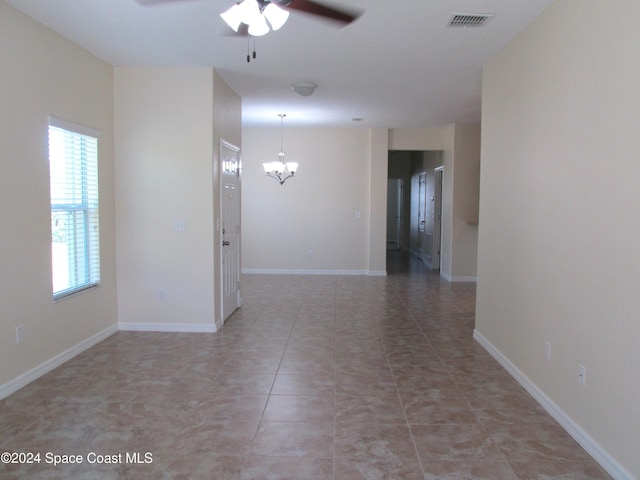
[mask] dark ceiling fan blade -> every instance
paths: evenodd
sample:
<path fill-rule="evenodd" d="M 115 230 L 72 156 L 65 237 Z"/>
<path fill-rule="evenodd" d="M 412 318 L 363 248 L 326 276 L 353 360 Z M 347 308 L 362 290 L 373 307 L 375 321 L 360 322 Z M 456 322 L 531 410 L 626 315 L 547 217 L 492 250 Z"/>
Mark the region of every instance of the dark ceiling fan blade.
<path fill-rule="evenodd" d="M 362 13 L 354 10 L 340 9 L 323 5 L 311 0 L 303 0 L 277 1 L 273 2 L 288 9 L 315 15 L 346 24 L 350 23 L 357 19 Z"/>

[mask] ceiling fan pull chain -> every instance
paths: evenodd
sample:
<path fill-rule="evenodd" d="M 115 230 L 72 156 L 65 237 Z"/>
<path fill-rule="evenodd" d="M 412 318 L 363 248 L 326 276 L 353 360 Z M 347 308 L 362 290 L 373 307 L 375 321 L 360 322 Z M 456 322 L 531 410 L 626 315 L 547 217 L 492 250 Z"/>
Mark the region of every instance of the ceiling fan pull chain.
<path fill-rule="evenodd" d="M 256 42 L 255 37 L 253 37 L 253 50 L 252 55 L 250 51 L 251 36 L 248 37 L 247 52 L 247 63 L 251 62 L 251 58 L 256 59 L 257 56 L 255 44 Z"/>

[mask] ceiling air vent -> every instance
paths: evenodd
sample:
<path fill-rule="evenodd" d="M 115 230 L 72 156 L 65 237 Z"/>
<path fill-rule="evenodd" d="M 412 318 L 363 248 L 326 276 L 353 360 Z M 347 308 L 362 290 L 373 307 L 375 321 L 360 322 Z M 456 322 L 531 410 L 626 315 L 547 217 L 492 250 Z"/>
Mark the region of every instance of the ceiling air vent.
<path fill-rule="evenodd" d="M 448 25 L 450 27 L 479 27 L 484 25 L 489 18 L 493 17 L 493 14 L 482 14 L 460 13 L 456 13 L 452 15 L 452 16 L 450 21 Z"/>

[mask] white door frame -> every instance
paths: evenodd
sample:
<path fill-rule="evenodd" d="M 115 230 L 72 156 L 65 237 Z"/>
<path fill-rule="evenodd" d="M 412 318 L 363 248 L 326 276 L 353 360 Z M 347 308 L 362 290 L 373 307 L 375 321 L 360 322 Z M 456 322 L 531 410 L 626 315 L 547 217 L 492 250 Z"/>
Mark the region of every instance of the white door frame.
<path fill-rule="evenodd" d="M 417 255 L 420 260 L 424 262 L 425 246 L 426 224 L 426 207 L 427 203 L 426 190 L 426 186 L 427 176 L 426 171 L 421 171 L 417 174 L 418 182 L 418 215 L 417 222 L 418 220 L 417 229 Z"/>
<path fill-rule="evenodd" d="M 434 210 L 435 210 L 433 231 L 432 252 L 432 270 L 439 270 L 440 268 L 442 236 L 442 186 L 444 171 L 444 166 L 440 166 L 434 169 L 435 178 L 434 181 L 435 185 L 434 194 Z"/>
<path fill-rule="evenodd" d="M 220 197 L 221 223 L 219 252 L 220 266 L 220 289 L 221 297 L 220 313 L 223 324 L 226 320 L 242 303 L 240 285 L 240 249 L 241 245 L 240 190 L 240 148 L 225 140 L 220 140 Z M 229 189 L 234 191 L 228 192 Z"/>

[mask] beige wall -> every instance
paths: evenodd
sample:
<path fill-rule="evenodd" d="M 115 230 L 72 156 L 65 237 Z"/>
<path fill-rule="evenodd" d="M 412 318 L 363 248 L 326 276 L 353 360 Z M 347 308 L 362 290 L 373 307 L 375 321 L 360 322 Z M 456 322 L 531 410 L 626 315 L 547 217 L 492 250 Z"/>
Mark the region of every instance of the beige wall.
<path fill-rule="evenodd" d="M 118 272 L 118 319 L 123 329 L 214 330 L 220 316 L 218 284 L 219 264 L 216 247 L 219 192 L 217 169 L 220 137 L 225 137 L 235 143 L 240 144 L 240 101 L 213 70 L 204 68 L 115 68 L 116 191 Z M 186 220 L 186 232 L 175 231 L 173 223 L 178 220 Z M 166 292 L 166 300 L 158 299 L 158 290 Z"/>
<path fill-rule="evenodd" d="M 0 272 L 0 397 L 11 392 L 70 354 L 115 331 L 116 303 L 112 91 L 113 87 L 112 68 L 80 48 L 16 11 L 0 0 L 0 105 L 0 197 L 3 207 L 0 211 Z M 99 130 L 99 171 L 101 266 L 101 286 L 54 303 L 52 299 L 50 207 L 47 132 L 48 114 Z M 18 346 L 15 341 L 15 328 L 24 325 L 24 342 Z"/>
<path fill-rule="evenodd" d="M 637 370 L 640 363 L 640 254 L 640 219 L 638 116 L 640 109 L 640 58 L 637 53 L 640 37 L 636 22 L 640 15 L 640 1 L 559 0 L 485 66 L 483 82 L 482 156 L 476 337 L 515 375 L 616 478 L 640 478 L 640 375 Z M 577 381 L 579 364 L 586 367 L 586 385 L 582 388 Z M 544 341 L 552 343 L 550 362 L 544 359 Z"/>
<path fill-rule="evenodd" d="M 262 162 L 276 160 L 280 147 L 280 128 L 244 128 L 243 133 L 242 158 L 242 221 L 243 225 L 242 266 L 245 271 L 276 271 L 364 273 L 369 271 L 370 186 L 369 181 L 371 132 L 366 129 L 335 129 L 285 128 L 284 133 L 284 148 L 287 160 L 300 162 L 297 175 L 282 185 L 264 175 Z M 309 250 L 313 250 L 313 258 L 306 256 Z M 386 166 L 385 162 L 384 181 L 386 191 Z M 382 199 L 386 211 L 386 197 Z"/>
<path fill-rule="evenodd" d="M 480 167 L 480 136 L 481 130 L 479 124 L 455 124 L 453 164 L 448 170 L 446 162 L 444 176 L 453 177 L 452 196 L 451 235 L 451 250 L 450 275 L 449 279 L 459 281 L 475 281 L 477 276 L 477 255 Z"/>
<path fill-rule="evenodd" d="M 393 129 L 389 130 L 389 150 L 444 150 L 448 148 L 446 134 L 447 127 L 433 127 L 431 128 L 411 128 Z"/>
<path fill-rule="evenodd" d="M 368 271 L 375 274 L 386 273 L 386 224 L 387 180 L 387 171 L 389 144 L 389 130 L 380 128 L 370 130 L 370 138 L 368 155 L 370 159 L 368 175 L 369 180 L 368 185 L 369 211 L 366 217 L 369 221 L 368 230 Z"/>

